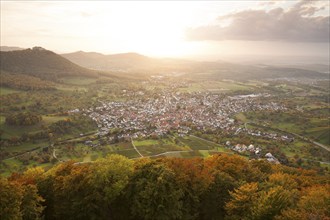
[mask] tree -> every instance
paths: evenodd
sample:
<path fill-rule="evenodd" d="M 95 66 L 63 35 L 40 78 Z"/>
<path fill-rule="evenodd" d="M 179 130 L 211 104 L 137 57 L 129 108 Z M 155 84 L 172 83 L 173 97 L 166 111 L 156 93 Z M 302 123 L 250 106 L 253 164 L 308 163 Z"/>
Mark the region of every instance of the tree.
<path fill-rule="evenodd" d="M 208 188 L 203 194 L 201 198 L 200 219 L 210 220 L 215 219 L 224 219 L 226 215 L 225 205 L 230 199 L 230 194 L 229 192 L 233 190 L 237 186 L 237 182 L 229 175 L 223 172 L 219 172 L 213 177 L 213 181 Z"/>
<path fill-rule="evenodd" d="M 28 126 L 33 125 L 39 123 L 42 119 L 42 117 L 41 116 L 34 113 L 28 112 L 21 112 L 17 113 L 14 113 L 7 116 L 5 122 L 6 124 L 11 125 Z"/>
<path fill-rule="evenodd" d="M 257 199 L 258 183 L 246 183 L 238 188 L 231 192 L 230 193 L 231 199 L 225 206 L 225 208 L 227 212 L 230 217 L 229 219 L 248 219 L 251 217 L 252 211 L 251 209 L 253 205 L 253 202 Z"/>
<path fill-rule="evenodd" d="M 205 192 L 208 188 L 212 181 L 212 177 L 208 171 L 203 165 L 203 159 L 199 158 L 188 159 L 190 160 L 179 158 L 173 158 L 169 159 L 164 159 L 162 162 L 166 164 L 170 169 L 174 171 L 176 180 L 181 190 L 182 188 L 183 194 L 182 199 L 183 203 L 182 210 L 182 219 L 197 219 L 199 216 L 200 207 L 202 204 L 201 197 Z"/>
<path fill-rule="evenodd" d="M 301 197 L 296 207 L 288 208 L 275 218 L 277 220 L 289 220 L 312 219 L 330 219 L 330 214 L 329 210 L 330 204 L 330 191 L 329 184 L 325 186 L 314 186 L 304 189 Z"/>
<path fill-rule="evenodd" d="M 93 189 L 93 193 L 87 197 L 92 200 L 96 206 L 97 205 L 100 216 L 98 217 L 102 218 L 113 217 L 116 207 L 117 209 L 115 199 L 120 195 L 127 185 L 131 176 L 133 173 L 133 162 L 127 158 L 123 156 L 119 155 L 110 155 L 105 158 L 97 160 L 93 165 L 91 169 L 92 171 L 92 176 L 89 185 L 91 185 Z"/>
<path fill-rule="evenodd" d="M 285 208 L 290 207 L 293 203 L 293 196 L 295 192 L 287 190 L 281 186 L 276 186 L 266 191 L 262 191 L 258 194 L 258 198 L 256 200 L 252 201 L 253 207 L 251 208 L 251 212 L 253 219 L 268 220 L 270 220 L 274 218 L 274 216 L 278 215 Z"/>
<path fill-rule="evenodd" d="M 23 191 L 18 183 L 13 183 L 8 181 L 7 179 L 0 177 L 0 219 L 5 220 L 15 220 L 22 219 L 21 205 L 22 203 Z"/>
<path fill-rule="evenodd" d="M 28 184 L 23 187 L 24 191 L 23 192 L 23 196 L 21 206 L 20 208 L 24 219 L 28 220 L 32 220 L 41 219 L 41 214 L 44 208 L 41 203 L 45 200 L 38 194 L 38 190 L 36 186 L 37 185 Z"/>
<path fill-rule="evenodd" d="M 132 219 L 158 219 L 162 220 L 173 219 L 180 219 L 182 216 L 182 200 L 183 193 L 176 181 L 175 174 L 163 164 L 159 163 L 159 161 L 151 161 L 144 164 L 136 169 L 134 174 L 128 185 L 126 197 L 128 200 Z"/>
<path fill-rule="evenodd" d="M 11 219 L 22 219 L 31 220 L 40 219 L 43 208 L 44 207 L 40 204 L 45 200 L 38 194 L 38 190 L 35 184 L 23 184 L 15 180 L 9 181 L 3 178 L 0 178 L 0 216 L 2 220 Z"/>
<path fill-rule="evenodd" d="M 297 182 L 291 177 L 293 176 L 288 174 L 282 173 L 277 173 L 270 175 L 266 184 L 271 187 L 277 186 L 281 186 L 287 188 L 285 189 L 293 190 L 297 188 L 298 186 Z"/>

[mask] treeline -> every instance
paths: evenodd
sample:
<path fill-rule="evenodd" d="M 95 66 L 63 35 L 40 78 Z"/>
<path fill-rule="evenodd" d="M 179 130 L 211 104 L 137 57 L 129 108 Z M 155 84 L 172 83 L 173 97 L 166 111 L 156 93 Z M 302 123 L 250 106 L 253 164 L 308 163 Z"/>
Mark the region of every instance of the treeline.
<path fill-rule="evenodd" d="M 0 145 L 3 147 L 8 147 L 23 144 L 21 143 L 30 142 L 35 143 L 41 141 L 57 141 L 56 139 L 63 136 L 64 134 L 77 136 L 82 133 L 90 132 L 96 129 L 97 127 L 95 123 L 92 119 L 79 115 L 71 115 L 66 119 L 55 122 L 49 125 L 48 126 L 42 123 L 39 125 L 41 130 L 23 133 L 19 136 L 14 136 L 10 138 L 1 138 L 2 134 L 6 132 L 0 129 Z M 34 113 L 26 112 L 19 113 L 14 113 L 5 118 L 5 123 L 9 125 L 15 125 L 26 126 L 35 124 L 40 122 L 41 116 Z M 7 155 L 6 150 L 3 149 L 0 155 Z"/>
<path fill-rule="evenodd" d="M 34 125 L 38 123 L 42 120 L 42 117 L 40 115 L 30 112 L 18 112 L 20 113 L 15 113 L 11 114 L 6 117 L 5 122 L 8 125 L 12 125 L 25 126 L 29 126 Z"/>
<path fill-rule="evenodd" d="M 122 156 L 112 155 L 91 163 L 76 164 L 72 161 L 59 164 L 46 172 L 40 168 L 32 168 L 21 174 L 14 173 L 8 178 L 0 178 L 0 216 L 1 220 L 12 219 L 148 219 L 263 219 L 329 219 L 330 191 L 328 176 L 321 176 L 312 171 L 292 168 L 281 165 L 273 165 L 265 161 L 254 160 L 250 161 L 235 155 L 232 156 L 222 154 L 202 159 L 198 158 L 190 159 L 170 158 L 130 160 Z"/>
<path fill-rule="evenodd" d="M 1 71 L 1 77 L 0 86 L 4 86 L 16 89 L 25 90 L 54 90 L 56 89 L 53 83 L 52 83 L 48 81 L 42 80 L 39 78 L 27 75 L 10 73 L 5 72 Z"/>

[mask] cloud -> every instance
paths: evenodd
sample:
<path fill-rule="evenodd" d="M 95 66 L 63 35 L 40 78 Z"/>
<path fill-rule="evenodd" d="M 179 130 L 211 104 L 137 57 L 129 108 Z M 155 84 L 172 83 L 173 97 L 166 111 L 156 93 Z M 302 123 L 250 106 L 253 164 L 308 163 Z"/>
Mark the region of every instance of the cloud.
<path fill-rule="evenodd" d="M 325 7 L 320 5 L 318 1 L 306 0 L 302 0 L 288 10 L 278 7 L 268 11 L 264 10 L 246 10 L 218 17 L 213 25 L 200 26 L 196 28 L 190 28 L 186 30 L 186 36 L 188 40 L 198 41 L 207 40 L 219 41 L 228 40 L 268 41 L 306 42 L 329 42 L 329 15 L 325 16 L 317 16 L 317 13 L 325 9 Z"/>

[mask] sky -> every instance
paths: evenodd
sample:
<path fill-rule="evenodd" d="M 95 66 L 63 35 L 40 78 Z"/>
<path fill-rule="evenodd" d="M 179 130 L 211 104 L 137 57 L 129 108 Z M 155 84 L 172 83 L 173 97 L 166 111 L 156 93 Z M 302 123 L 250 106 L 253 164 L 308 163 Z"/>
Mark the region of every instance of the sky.
<path fill-rule="evenodd" d="M 38 46 L 60 53 L 67 53 L 77 51 L 90 51 L 108 54 L 135 52 L 149 56 L 162 57 L 183 57 L 201 59 L 220 59 L 227 56 L 312 56 L 329 57 L 329 0 L 295 0 L 223 1 L 5 1 L 1 0 L 1 46 L 16 46 L 26 48 Z"/>

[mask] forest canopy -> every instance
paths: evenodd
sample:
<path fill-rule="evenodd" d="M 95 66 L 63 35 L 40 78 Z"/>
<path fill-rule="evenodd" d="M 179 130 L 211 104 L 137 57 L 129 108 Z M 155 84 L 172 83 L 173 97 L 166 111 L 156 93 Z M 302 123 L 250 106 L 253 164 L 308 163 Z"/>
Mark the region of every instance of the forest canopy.
<path fill-rule="evenodd" d="M 47 171 L 40 168 L 31 168 L 22 174 L 14 173 L 8 178 L 0 178 L 0 218 L 4 220 L 9 219 L 36 219 L 40 218 L 49 219 L 261 219 L 329 219 L 330 191 L 328 176 L 318 175 L 315 171 L 292 168 L 281 165 L 276 165 L 260 160 L 249 161 L 241 157 L 234 155 L 219 154 L 204 159 L 198 158 L 187 159 L 177 158 L 142 159 L 131 160 L 119 155 L 111 155 L 91 163 L 76 163 L 72 161 L 61 163 Z"/>

